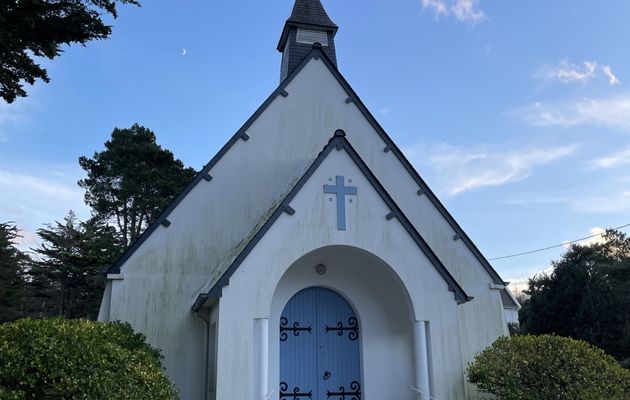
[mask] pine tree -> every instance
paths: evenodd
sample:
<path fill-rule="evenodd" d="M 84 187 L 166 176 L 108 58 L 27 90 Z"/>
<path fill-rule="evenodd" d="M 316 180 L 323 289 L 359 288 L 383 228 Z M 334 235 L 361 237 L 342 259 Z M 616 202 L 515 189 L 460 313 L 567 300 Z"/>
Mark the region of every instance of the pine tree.
<path fill-rule="evenodd" d="M 34 250 L 38 257 L 33 263 L 29 273 L 33 290 L 32 302 L 36 305 L 42 315 L 47 316 L 59 315 L 69 318 L 96 318 L 104 286 L 103 270 L 120 255 L 120 247 L 116 240 L 114 229 L 95 219 L 79 222 L 72 211 L 61 221 L 41 229 L 37 232 L 43 243 L 40 247 Z"/>
<path fill-rule="evenodd" d="M 105 150 L 94 154 L 93 158 L 81 157 L 78 162 L 87 173 L 87 178 L 80 181 L 79 185 L 86 189 L 85 202 L 92 207 L 94 216 L 117 226 L 122 244 L 127 246 L 134 242 L 148 226 L 154 222 L 170 203 L 197 174 L 193 168 L 186 168 L 182 162 L 174 157 L 173 153 L 157 144 L 156 137 L 152 131 L 135 123 L 130 129 L 114 129 L 110 139 L 105 144 Z"/>
<path fill-rule="evenodd" d="M 29 259 L 27 255 L 21 251 L 16 246 L 16 240 L 19 236 L 17 227 L 11 223 L 0 223 L 0 322 L 10 321 L 19 318 L 22 311 L 25 294 L 24 270 Z"/>

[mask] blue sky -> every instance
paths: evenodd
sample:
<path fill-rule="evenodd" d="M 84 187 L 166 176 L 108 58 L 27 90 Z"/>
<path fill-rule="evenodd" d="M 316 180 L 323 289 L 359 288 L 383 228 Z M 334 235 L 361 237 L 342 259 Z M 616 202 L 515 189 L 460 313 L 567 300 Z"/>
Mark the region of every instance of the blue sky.
<path fill-rule="evenodd" d="M 542 247 L 585 236 L 601 228 L 630 224 L 630 53 L 628 49 L 630 3 L 624 0 L 601 2 L 572 1 L 400 0 L 393 2 L 370 0 L 322 0 L 333 20 L 341 27 L 336 40 L 340 70 L 486 256 L 490 258 Z M 34 231 L 44 223 L 61 219 L 71 208 L 84 218 L 89 212 L 82 202 L 82 191 L 74 183 L 83 176 L 76 159 L 100 149 L 114 127 L 128 127 L 135 121 L 155 131 L 161 144 L 170 149 L 189 166 L 202 167 L 278 85 L 280 55 L 275 49 L 285 19 L 289 16 L 293 0 L 266 2 L 251 0 L 225 2 L 145 0 L 142 8 L 122 7 L 111 39 L 66 49 L 60 58 L 46 63 L 53 83 L 30 88 L 30 97 L 9 105 L 0 102 L 0 221 L 15 220 L 24 231 L 23 247 L 35 244 Z M 544 269 L 563 252 L 563 248 L 492 263 L 506 280 L 521 279 Z"/>

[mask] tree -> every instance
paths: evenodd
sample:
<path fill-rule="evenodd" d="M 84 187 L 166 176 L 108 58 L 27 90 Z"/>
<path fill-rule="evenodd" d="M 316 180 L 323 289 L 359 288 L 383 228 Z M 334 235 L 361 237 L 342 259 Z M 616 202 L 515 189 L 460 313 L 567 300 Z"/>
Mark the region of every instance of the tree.
<path fill-rule="evenodd" d="M 478 386 L 481 391 L 493 394 L 504 400 L 545 400 L 549 399 L 560 400 L 625 400 L 630 398 L 630 371 L 625 370 L 609 355 L 585 342 L 557 336 L 544 335 L 542 336 L 517 336 L 510 338 L 504 337 L 499 339 L 490 347 L 479 354 L 467 370 L 468 380 Z"/>
<path fill-rule="evenodd" d="M 46 70 L 33 57 L 44 57 L 52 60 L 62 52 L 61 46 L 76 43 L 83 45 L 92 40 L 109 38 L 112 29 L 102 19 L 104 13 L 117 18 L 117 3 L 139 5 L 138 0 L 2 0 L 0 4 L 0 96 L 10 104 L 18 97 L 27 96 L 23 86 L 23 81 L 33 85 L 38 78 L 47 83 L 50 81 Z"/>
<path fill-rule="evenodd" d="M 17 227 L 11 223 L 0 223 L 0 322 L 8 321 L 18 318 L 20 315 L 24 293 L 24 270 L 29 259 L 27 255 L 18 249 L 15 242 L 19 236 Z"/>
<path fill-rule="evenodd" d="M 530 279 L 527 300 L 523 302 L 519 317 L 522 333 L 539 334 L 555 334 L 585 340 L 603 349 L 620 360 L 630 358 L 630 239 L 619 231 L 606 231 L 604 243 L 585 246 L 576 245 L 571 247 L 561 259 L 552 263 L 554 269 L 552 273 Z"/>
<path fill-rule="evenodd" d="M 87 178 L 80 181 L 79 185 L 86 189 L 85 202 L 92 207 L 94 216 L 103 220 L 113 221 L 118 228 L 122 245 L 127 246 L 138 238 L 145 228 L 154 222 L 173 199 L 197 174 L 193 168 L 185 168 L 182 162 L 174 157 L 173 153 L 157 144 L 155 135 L 152 131 L 135 123 L 130 129 L 114 129 L 110 140 L 105 143 L 105 150 L 94 154 L 93 158 L 81 157 L 79 163 L 87 173 Z"/>
<path fill-rule="evenodd" d="M 70 212 L 65 218 L 63 223 L 57 222 L 37 231 L 43 242 L 40 248 L 34 250 L 39 259 L 33 262 L 29 272 L 32 291 L 31 303 L 35 304 L 33 316 L 62 316 L 70 318 L 83 318 L 96 319 L 104 286 L 103 269 L 112 263 L 120 253 L 120 247 L 117 243 L 115 231 L 98 220 L 92 219 L 82 223 L 78 221 L 74 213 Z"/>
<path fill-rule="evenodd" d="M 114 323 L 106 324 L 83 320 L 65 320 L 61 318 L 39 320 L 25 319 L 0 325 L 0 399 L 103 399 L 174 400 L 178 398 L 175 387 L 168 379 L 162 365 L 160 352 L 147 344 L 144 336 L 134 332 L 128 324 Z"/>

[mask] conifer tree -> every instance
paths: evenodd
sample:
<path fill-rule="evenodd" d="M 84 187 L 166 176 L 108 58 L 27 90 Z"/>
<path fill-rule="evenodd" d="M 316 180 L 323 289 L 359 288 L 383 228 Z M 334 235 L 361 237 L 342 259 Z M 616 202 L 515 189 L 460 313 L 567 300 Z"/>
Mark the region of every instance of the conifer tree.
<path fill-rule="evenodd" d="M 0 323 L 18 318 L 21 314 L 25 295 L 25 286 L 24 273 L 29 257 L 23 252 L 16 247 L 16 241 L 19 236 L 18 230 L 16 226 L 10 223 L 0 223 Z"/>
<path fill-rule="evenodd" d="M 104 286 L 103 270 L 113 262 L 120 254 L 120 247 L 117 242 L 114 229 L 105 225 L 101 220 L 93 219 L 83 222 L 79 222 L 72 210 L 63 221 L 48 225 L 37 232 L 42 241 L 42 245 L 34 250 L 37 255 L 37 260 L 33 262 L 29 272 L 33 296 L 31 301 L 35 306 L 34 311 L 42 316 L 62 316 L 70 318 L 86 318 L 93 319 L 97 317 Z"/>
<path fill-rule="evenodd" d="M 62 53 L 62 46 L 76 43 L 84 45 L 89 41 L 109 38 L 112 30 L 103 19 L 106 14 L 117 18 L 117 3 L 140 4 L 136 0 L 10 0 L 0 2 L 0 98 L 11 104 L 17 97 L 26 97 L 24 83 L 34 84 L 36 80 L 50 81 L 47 71 L 39 63 L 41 58 L 53 59 Z"/>
<path fill-rule="evenodd" d="M 130 129 L 114 129 L 110 139 L 105 144 L 105 150 L 94 154 L 92 158 L 81 157 L 79 163 L 87 174 L 87 178 L 80 181 L 79 185 L 86 190 L 85 201 L 91 207 L 96 218 L 112 223 L 118 230 L 121 242 L 125 247 L 134 242 L 147 227 L 154 222 L 170 203 L 197 174 L 193 168 L 186 168 L 182 162 L 174 157 L 173 153 L 157 144 L 155 133 L 135 123 Z"/>
<path fill-rule="evenodd" d="M 604 236 L 604 242 L 586 246 L 574 245 L 565 253 L 561 259 L 552 263 L 554 269 L 551 274 L 539 276 L 530 279 L 529 288 L 525 293 L 530 297 L 523 302 L 519 316 L 521 333 L 532 334 L 554 334 L 587 341 L 601 348 L 621 361 L 630 359 L 630 238 L 618 231 L 608 230 Z"/>

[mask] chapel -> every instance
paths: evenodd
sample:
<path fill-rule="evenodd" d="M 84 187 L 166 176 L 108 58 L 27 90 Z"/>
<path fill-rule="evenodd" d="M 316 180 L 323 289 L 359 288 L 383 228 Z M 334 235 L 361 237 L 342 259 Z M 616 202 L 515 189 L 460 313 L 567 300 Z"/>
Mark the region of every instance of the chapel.
<path fill-rule="evenodd" d="M 107 283 L 99 315 L 99 321 L 127 321 L 164 355 L 164 366 L 184 400 L 454 400 L 478 398 L 475 388 L 466 382 L 465 370 L 476 354 L 508 332 L 502 299 L 505 283 L 359 98 L 338 68 L 335 39 L 338 28 L 319 0 L 297 0 L 281 32 L 277 49 L 282 55 L 279 86 L 152 225 L 107 272 Z"/>

